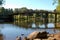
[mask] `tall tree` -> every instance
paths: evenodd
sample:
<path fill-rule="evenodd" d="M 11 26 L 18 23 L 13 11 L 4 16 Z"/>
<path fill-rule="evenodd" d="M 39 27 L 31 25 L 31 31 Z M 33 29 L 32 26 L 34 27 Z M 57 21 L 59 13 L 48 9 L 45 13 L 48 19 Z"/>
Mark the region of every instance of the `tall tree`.
<path fill-rule="evenodd" d="M 58 4 L 56 8 L 56 11 L 60 13 L 60 0 L 58 0 Z"/>
<path fill-rule="evenodd" d="M 53 4 L 57 3 L 56 10 L 56 11 L 60 13 L 60 0 L 54 0 Z"/>

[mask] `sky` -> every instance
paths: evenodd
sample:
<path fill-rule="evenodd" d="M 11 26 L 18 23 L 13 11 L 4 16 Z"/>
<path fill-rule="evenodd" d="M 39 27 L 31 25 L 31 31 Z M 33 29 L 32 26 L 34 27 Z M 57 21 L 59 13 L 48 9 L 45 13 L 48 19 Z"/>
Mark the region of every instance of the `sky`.
<path fill-rule="evenodd" d="M 42 10 L 40 9 L 47 10 L 54 10 L 56 8 L 56 4 L 54 5 L 52 5 L 53 1 L 54 0 L 5 0 L 5 2 L 3 6 L 3 7 L 8 8 L 13 8 L 11 9 L 18 8 L 27 7 L 29 9 L 39 9 Z"/>

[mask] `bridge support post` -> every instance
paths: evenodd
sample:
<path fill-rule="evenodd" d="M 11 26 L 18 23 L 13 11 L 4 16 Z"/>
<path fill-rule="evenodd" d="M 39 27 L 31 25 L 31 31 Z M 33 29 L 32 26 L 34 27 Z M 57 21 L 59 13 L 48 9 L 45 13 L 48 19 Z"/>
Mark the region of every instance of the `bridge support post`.
<path fill-rule="evenodd" d="M 48 13 L 45 13 L 45 27 L 48 28 L 47 26 L 48 20 Z"/>

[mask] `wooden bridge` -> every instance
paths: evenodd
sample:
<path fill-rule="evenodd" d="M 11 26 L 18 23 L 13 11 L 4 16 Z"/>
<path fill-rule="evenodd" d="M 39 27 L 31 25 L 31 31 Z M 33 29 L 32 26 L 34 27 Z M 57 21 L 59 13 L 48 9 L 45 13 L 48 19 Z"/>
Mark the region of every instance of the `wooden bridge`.
<path fill-rule="evenodd" d="M 0 16 L 0 21 L 1 19 L 5 20 L 7 23 L 7 21 L 10 22 L 14 22 L 14 17 L 12 16 L 17 15 L 26 15 L 27 17 L 27 21 L 28 19 L 28 17 L 31 13 L 31 15 L 35 14 L 42 15 L 44 14 L 45 16 L 44 18 L 46 26 L 48 22 L 48 15 L 50 14 L 54 14 L 55 15 L 55 19 L 53 20 L 55 20 L 54 24 L 55 22 L 55 26 L 56 28 L 57 19 L 57 15 L 60 14 L 60 13 L 53 11 L 42 11 L 36 12 L 34 11 L 32 12 L 20 13 L 21 14 L 17 13 L 13 13 L 9 15 L 4 17 L 2 15 L 2 18 Z"/>
<path fill-rule="evenodd" d="M 44 19 L 45 21 L 45 25 L 49 24 L 48 23 L 48 15 L 50 14 L 54 14 L 55 16 L 54 20 L 55 20 L 54 24 L 55 22 L 55 28 L 58 28 L 56 27 L 57 19 L 57 15 L 60 15 L 60 13 L 59 13 L 55 11 L 42 11 L 36 12 L 34 11 L 32 12 L 20 13 L 21 14 L 15 13 L 11 15 L 26 15 L 27 16 L 27 20 L 28 20 L 28 16 L 31 14 L 34 15 L 32 14 L 44 15 L 45 15 Z M 46 27 L 47 29 L 47 26 Z"/>

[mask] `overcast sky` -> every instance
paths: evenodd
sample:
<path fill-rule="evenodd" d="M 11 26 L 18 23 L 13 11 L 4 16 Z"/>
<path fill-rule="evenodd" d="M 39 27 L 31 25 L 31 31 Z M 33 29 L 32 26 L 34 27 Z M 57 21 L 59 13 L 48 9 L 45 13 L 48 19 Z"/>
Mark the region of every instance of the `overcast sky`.
<path fill-rule="evenodd" d="M 52 5 L 53 1 L 54 0 L 5 0 L 5 2 L 3 6 L 6 8 L 14 8 L 12 9 L 17 8 L 26 7 L 30 9 L 30 8 L 33 9 L 39 9 L 50 10 L 54 10 L 56 7 L 56 5 Z"/>

